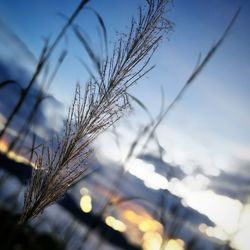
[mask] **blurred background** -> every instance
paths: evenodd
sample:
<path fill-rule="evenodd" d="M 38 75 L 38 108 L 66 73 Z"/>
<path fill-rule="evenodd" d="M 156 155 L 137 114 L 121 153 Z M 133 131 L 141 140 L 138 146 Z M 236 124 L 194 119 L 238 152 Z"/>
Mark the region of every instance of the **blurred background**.
<path fill-rule="evenodd" d="M 132 110 L 113 127 L 99 137 L 93 146 L 95 152 L 88 162 L 89 174 L 70 189 L 64 197 L 31 222 L 15 240 L 14 247 L 26 246 L 20 249 L 142 249 L 146 250 L 213 249 L 249 249 L 250 217 L 250 123 L 249 115 L 250 99 L 250 48 L 249 17 L 250 5 L 248 1 L 195 1 L 175 1 L 169 3 L 166 16 L 174 25 L 173 30 L 168 33 L 150 62 L 156 67 L 130 89 Z M 61 132 L 77 81 L 83 86 L 90 76 L 82 61 L 91 68 L 91 60 L 70 28 L 65 34 L 49 61 L 47 70 L 51 76 L 48 86 L 43 86 L 43 76 L 36 79 L 20 109 L 16 113 L 8 129 L 4 129 L 9 115 L 33 74 L 46 39 L 53 39 L 80 1 L 75 0 L 31 1 L 3 0 L 0 4 L 0 126 L 1 133 L 0 140 L 0 191 L 1 241 L 5 239 L 6 233 L 16 222 L 16 215 L 21 212 L 25 187 L 31 174 L 30 155 L 34 153 L 34 143 L 38 144 Z M 100 1 L 92 0 L 77 18 L 76 22 L 94 49 L 102 53 L 105 45 L 101 33 L 100 21 L 94 10 L 100 15 L 105 24 L 108 36 L 108 49 L 111 50 L 120 33 L 127 33 L 132 16 L 137 16 L 138 6 L 146 4 L 144 0 Z M 173 101 L 194 71 L 220 37 L 236 11 L 240 6 L 241 12 L 224 42 L 182 97 L 160 121 L 159 117 Z M 159 125 L 150 136 L 149 130 L 159 120 Z"/>

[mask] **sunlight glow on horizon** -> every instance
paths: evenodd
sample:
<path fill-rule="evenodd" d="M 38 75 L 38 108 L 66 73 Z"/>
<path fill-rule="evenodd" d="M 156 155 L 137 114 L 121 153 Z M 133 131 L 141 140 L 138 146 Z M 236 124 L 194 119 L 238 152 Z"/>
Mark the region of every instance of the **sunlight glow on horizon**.
<path fill-rule="evenodd" d="M 8 144 L 6 140 L 2 139 L 0 141 L 0 152 L 5 153 L 7 152 L 8 148 Z"/>
<path fill-rule="evenodd" d="M 8 153 L 8 144 L 6 140 L 2 139 L 0 141 L 0 152 L 5 153 L 7 153 L 7 157 L 10 159 L 15 161 L 16 162 L 20 163 L 29 164 L 33 167 L 34 167 L 34 164 L 29 161 L 28 159 L 21 155 L 16 153 L 15 151 L 9 151 Z"/>
<path fill-rule="evenodd" d="M 175 178 L 170 181 L 166 187 L 170 192 L 182 198 L 188 206 L 209 217 L 217 226 L 213 228 L 209 226 L 202 230 L 210 237 L 215 237 L 224 241 L 231 235 L 235 234 L 243 222 L 239 223 L 239 218 L 243 204 L 239 201 L 222 195 L 219 195 L 210 190 L 204 189 L 209 182 L 209 179 L 201 175 L 197 175 L 196 178 L 188 176 L 181 181 Z M 154 166 L 140 159 L 130 162 L 129 173 L 144 181 L 144 185 L 155 190 L 156 184 L 151 182 L 152 188 L 146 184 L 148 180 L 155 180 L 151 178 L 155 170 Z M 244 240 L 238 236 L 239 240 L 233 238 L 233 242 L 237 247 L 237 249 L 244 249 Z M 248 209 L 245 216 L 250 216 L 250 209 Z M 161 189 L 159 185 L 157 189 Z"/>

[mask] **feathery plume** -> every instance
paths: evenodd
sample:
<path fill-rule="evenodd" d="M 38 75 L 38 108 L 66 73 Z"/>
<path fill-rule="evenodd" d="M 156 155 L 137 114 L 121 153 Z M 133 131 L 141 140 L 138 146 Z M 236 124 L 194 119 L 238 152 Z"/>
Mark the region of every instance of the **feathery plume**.
<path fill-rule="evenodd" d="M 73 28 L 76 35 L 95 65 L 96 73 L 91 74 L 92 77 L 86 85 L 84 95 L 82 95 L 80 85 L 77 84 L 73 102 L 69 110 L 63 135 L 52 140 L 41 147 L 41 154 L 37 158 L 30 182 L 25 195 L 23 211 L 20 221 L 23 223 L 39 214 L 48 206 L 60 198 L 66 192 L 68 188 L 79 180 L 83 175 L 87 168 L 86 161 L 92 152 L 90 146 L 97 136 L 108 128 L 123 116 L 126 111 L 130 108 L 129 97 L 127 93 L 128 88 L 152 69 L 148 64 L 160 41 L 166 32 L 170 30 L 172 26 L 170 22 L 165 18 L 165 11 L 169 0 L 147 0 L 147 5 L 143 8 L 139 8 L 138 19 L 132 19 L 128 34 L 122 34 L 116 44 L 110 57 L 107 54 L 103 61 L 97 55 L 85 39 L 78 27 L 74 26 Z"/>

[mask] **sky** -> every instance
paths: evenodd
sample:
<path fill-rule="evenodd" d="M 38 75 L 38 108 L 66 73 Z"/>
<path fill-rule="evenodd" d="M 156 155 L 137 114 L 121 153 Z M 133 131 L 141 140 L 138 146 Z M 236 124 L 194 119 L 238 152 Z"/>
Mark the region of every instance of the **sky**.
<path fill-rule="evenodd" d="M 152 59 L 152 65 L 156 65 L 155 69 L 129 91 L 144 103 L 154 116 L 158 114 L 161 104 L 161 88 L 165 94 L 165 105 L 169 104 L 174 98 L 192 72 L 196 64 L 200 53 L 203 59 L 212 46 L 219 38 L 237 9 L 241 7 L 240 15 L 225 41 L 199 76 L 188 90 L 183 98 L 168 115 L 157 130 L 159 141 L 168 153 L 163 160 L 167 162 L 181 165 L 187 174 L 191 174 L 195 167 L 200 166 L 206 175 L 215 176 L 219 173 L 227 173 L 220 181 L 228 182 L 228 175 L 250 178 L 250 118 L 249 114 L 250 106 L 250 34 L 249 30 L 250 16 L 250 2 L 241 0 L 219 0 L 203 1 L 193 0 L 187 1 L 175 0 L 167 14 L 169 19 L 174 22 L 174 31 L 169 34 Z M 55 0 L 51 1 L 29 0 L 2 0 L 0 4 L 0 19 L 17 34 L 37 58 L 43 45 L 43 37 L 49 37 L 53 38 L 63 24 L 65 20 L 59 13 L 69 16 L 79 1 Z M 49 92 L 66 107 L 71 103 L 74 86 L 77 81 L 83 82 L 88 79 L 88 75 L 79 62 L 79 57 L 88 62 L 86 54 L 71 32 L 61 41 L 61 49 L 67 47 L 69 53 Z M 143 0 L 114 1 L 110 0 L 102 1 L 92 0 L 89 5 L 101 15 L 105 22 L 109 37 L 110 48 L 117 36 L 117 32 L 126 32 L 126 27 L 129 23 L 131 16 L 136 13 L 138 5 Z M 135 106 L 135 111 L 129 117 L 133 133 L 126 123 L 121 122 L 119 130 L 124 140 L 124 153 L 138 130 L 139 126 L 147 122 L 147 118 L 141 109 Z M 96 18 L 90 10 L 84 10 L 76 21 L 88 35 L 93 45 L 97 50 L 101 48 L 99 36 L 100 32 Z M 98 141 L 97 146 L 101 154 L 117 160 L 120 156 L 110 135 L 106 134 Z M 200 204 L 187 197 L 188 202 L 194 207 Z M 213 195 L 203 192 L 204 200 L 209 200 Z M 56 62 L 60 50 L 57 50 L 51 62 Z M 14 49 L 8 56 L 13 58 L 17 56 Z M 225 198 L 220 198 L 225 200 L 224 204 L 232 204 Z M 32 61 L 32 56 L 27 56 L 26 61 Z M 232 206 L 239 207 L 239 203 L 235 202 Z M 101 147 L 109 142 L 110 147 Z M 241 249 L 248 249 L 242 244 Z M 205 206 L 196 209 L 204 210 Z M 209 210 L 203 212 L 209 215 Z"/>
<path fill-rule="evenodd" d="M 250 6 L 247 1 L 211 1 L 207 2 L 201 1 L 175 1 L 167 16 L 175 23 L 174 32 L 168 35 L 169 41 L 164 42 L 152 60 L 156 67 L 143 81 L 131 89 L 131 93 L 144 102 L 153 114 L 157 114 L 160 106 L 160 88 L 164 88 L 166 101 L 171 101 L 183 85 L 194 68 L 200 53 L 204 56 L 220 36 L 238 7 L 242 7 L 241 15 L 221 48 L 195 82 L 182 101 L 170 115 L 164 123 L 165 127 L 182 132 L 189 137 L 208 148 L 211 154 L 218 156 L 225 153 L 225 161 L 232 157 L 244 160 L 249 160 L 250 120 L 248 115 L 250 103 L 248 96 L 250 91 L 249 82 L 250 75 L 249 70 L 249 60 L 250 50 L 248 45 L 250 38 L 247 25 L 249 21 L 249 10 Z M 1 1 L 1 18 L 23 41 L 37 58 L 43 44 L 43 37 L 54 37 L 65 20 L 57 13 L 70 14 L 79 1 L 18 1 Z M 52 94 L 67 106 L 73 97 L 68 93 L 73 93 L 75 81 L 84 81 L 88 76 L 77 59 L 82 56 L 83 60 L 88 60 L 83 50 L 74 38 L 73 34 L 69 32 L 67 38 L 62 43 L 62 47 L 67 46 L 69 50 L 69 54 L 51 89 Z M 137 7 L 141 1 L 113 1 L 109 0 L 105 2 L 92 1 L 91 6 L 100 13 L 105 21 L 108 30 L 110 45 L 115 39 L 115 31 L 126 31 L 125 27 L 129 22 L 131 16 L 136 13 Z M 77 22 L 92 39 L 94 45 L 98 50 L 98 25 L 95 16 L 87 9 L 79 18 Z"/>

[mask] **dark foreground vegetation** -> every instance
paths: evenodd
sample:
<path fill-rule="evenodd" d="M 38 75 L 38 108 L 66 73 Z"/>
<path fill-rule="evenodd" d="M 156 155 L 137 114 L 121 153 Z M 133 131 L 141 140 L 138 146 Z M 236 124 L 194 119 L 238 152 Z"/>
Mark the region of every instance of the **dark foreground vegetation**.
<path fill-rule="evenodd" d="M 20 227 L 18 225 L 19 216 L 16 215 L 7 210 L 0 208 L 0 235 L 1 249 L 4 250 L 43 250 L 47 249 L 60 250 L 64 250 L 65 248 L 63 242 L 57 239 L 54 234 L 42 233 L 38 233 L 33 227 L 28 225 L 24 225 Z"/>

